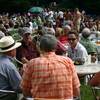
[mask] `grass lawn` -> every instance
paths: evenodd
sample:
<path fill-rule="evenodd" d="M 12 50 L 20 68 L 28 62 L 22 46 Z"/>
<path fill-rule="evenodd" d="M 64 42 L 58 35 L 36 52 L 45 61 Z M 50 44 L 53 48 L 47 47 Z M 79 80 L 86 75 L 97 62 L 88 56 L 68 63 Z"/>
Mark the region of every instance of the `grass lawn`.
<path fill-rule="evenodd" d="M 92 92 L 91 86 L 82 84 L 85 83 L 83 81 L 81 82 L 80 80 L 81 84 L 80 90 L 81 100 L 94 100 L 94 98 Z M 83 94 L 83 92 L 84 92 L 84 93 Z"/>

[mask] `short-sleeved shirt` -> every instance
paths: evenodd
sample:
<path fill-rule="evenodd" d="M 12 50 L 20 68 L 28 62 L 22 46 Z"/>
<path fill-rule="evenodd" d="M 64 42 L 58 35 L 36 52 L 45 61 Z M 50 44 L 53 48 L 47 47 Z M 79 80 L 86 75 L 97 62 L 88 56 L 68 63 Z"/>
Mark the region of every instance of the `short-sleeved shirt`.
<path fill-rule="evenodd" d="M 2 54 L 0 54 L 0 89 L 3 90 L 7 90 L 19 92 L 19 93 L 22 92 L 21 88 L 19 86 L 21 79 L 21 77 L 17 69 L 13 63 L 13 59 L 10 57 L 6 55 Z M 3 97 L 9 95 L 8 93 L 0 93 L 0 97 Z"/>
<path fill-rule="evenodd" d="M 29 90 L 32 91 L 32 97 L 39 98 L 49 98 L 58 99 L 56 98 L 72 99 L 73 97 L 73 89 L 78 88 L 80 85 L 79 79 L 78 79 L 76 71 L 71 59 L 67 57 L 61 56 L 56 55 L 54 52 L 48 52 L 50 53 L 46 53 L 41 57 L 33 59 L 27 64 L 24 65 L 24 69 L 25 69 L 22 80 L 20 86 L 20 87 L 25 90 Z"/>
<path fill-rule="evenodd" d="M 25 41 L 20 42 L 23 44 L 21 46 L 17 48 L 16 57 L 20 62 L 22 60 L 20 59 L 24 57 L 28 60 L 32 60 L 30 59 L 38 57 L 40 56 L 40 53 L 37 48 L 35 43 L 31 41 L 30 41 L 28 46 L 23 42 Z M 22 67 L 22 65 L 18 63 L 18 66 L 21 67 Z"/>
<path fill-rule="evenodd" d="M 78 42 L 74 50 L 74 53 L 72 53 L 72 50 L 70 44 L 68 47 L 68 56 L 73 60 L 76 58 L 80 57 L 84 57 L 88 58 L 88 54 L 87 51 L 83 45 Z"/>
<path fill-rule="evenodd" d="M 83 39 L 79 41 L 86 49 L 88 53 L 98 53 L 99 52 L 98 47 L 98 45 L 97 44 L 93 42 L 88 39 L 84 39 L 86 38 Z"/>
<path fill-rule="evenodd" d="M 61 34 L 59 38 L 59 41 L 63 44 L 64 44 L 68 43 L 68 38 L 65 34 Z"/>

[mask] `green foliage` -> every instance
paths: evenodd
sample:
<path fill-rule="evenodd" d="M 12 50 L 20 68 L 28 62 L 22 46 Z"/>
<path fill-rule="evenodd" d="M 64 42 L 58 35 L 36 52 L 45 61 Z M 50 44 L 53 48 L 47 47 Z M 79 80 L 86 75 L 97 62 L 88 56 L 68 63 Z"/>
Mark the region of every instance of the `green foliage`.
<path fill-rule="evenodd" d="M 1 14 L 3 12 L 8 12 L 6 11 L 11 12 L 16 12 L 14 13 L 19 12 L 27 12 L 29 8 L 33 7 L 34 6 L 49 7 L 51 1 L 52 3 L 53 1 L 54 0 L 48 0 L 50 1 L 46 0 L 37 0 L 39 1 L 35 0 L 0 0 L 0 6 L 1 4 L 0 9 Z M 80 10 L 84 10 L 83 9 L 88 13 L 95 14 L 99 14 L 100 10 L 99 12 L 100 6 L 100 0 L 95 0 L 97 1 L 93 0 L 83 0 L 85 1 L 81 0 L 60 0 L 62 1 L 58 0 L 55 0 L 55 2 L 59 3 L 58 4 L 58 8 L 60 8 L 64 11 L 67 9 L 71 9 L 73 12 L 74 8 L 78 7 Z"/>

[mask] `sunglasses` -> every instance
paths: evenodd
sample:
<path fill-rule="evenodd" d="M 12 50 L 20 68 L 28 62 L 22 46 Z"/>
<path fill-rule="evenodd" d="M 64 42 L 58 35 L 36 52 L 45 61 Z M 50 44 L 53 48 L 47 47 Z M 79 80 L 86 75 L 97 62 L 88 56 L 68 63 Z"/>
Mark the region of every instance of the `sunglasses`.
<path fill-rule="evenodd" d="M 72 40 L 73 41 L 77 39 L 78 38 L 68 38 L 68 41 Z"/>

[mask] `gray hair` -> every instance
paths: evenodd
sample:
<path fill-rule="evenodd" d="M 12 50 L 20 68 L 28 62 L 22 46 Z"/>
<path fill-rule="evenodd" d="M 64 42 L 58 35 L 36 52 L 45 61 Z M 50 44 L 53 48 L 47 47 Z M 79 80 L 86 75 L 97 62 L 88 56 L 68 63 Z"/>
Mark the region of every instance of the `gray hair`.
<path fill-rule="evenodd" d="M 83 38 L 88 38 L 89 37 L 91 33 L 89 28 L 85 28 L 84 30 L 83 28 L 82 34 Z"/>
<path fill-rule="evenodd" d="M 55 36 L 48 34 L 44 35 L 43 35 L 40 40 L 40 45 L 42 46 L 43 50 L 47 52 L 51 52 L 51 51 L 56 49 L 57 43 Z"/>
<path fill-rule="evenodd" d="M 100 37 L 100 31 L 97 31 L 95 35 L 97 36 L 95 37 Z"/>
<path fill-rule="evenodd" d="M 66 29 L 66 28 L 70 30 L 71 32 L 71 27 L 69 25 L 65 25 L 64 29 Z"/>

